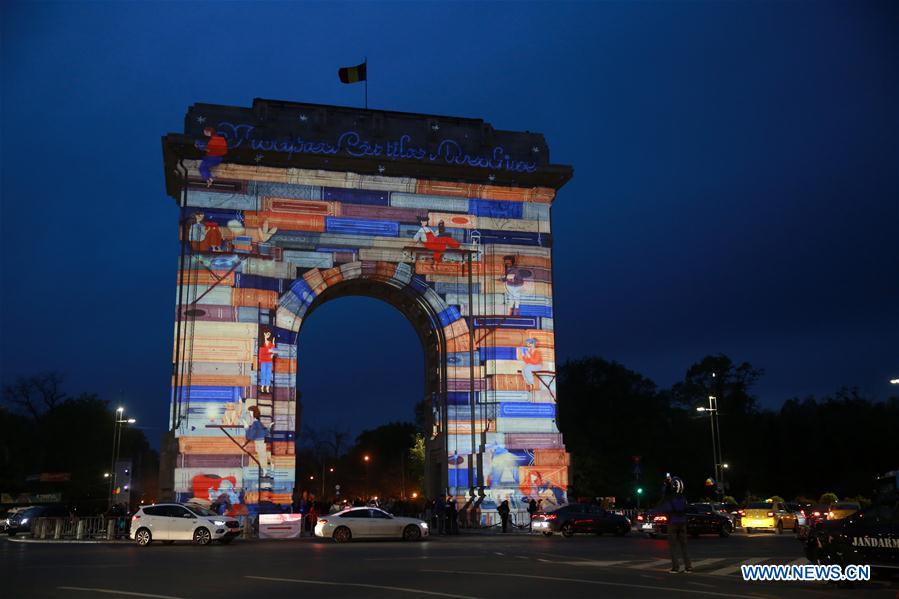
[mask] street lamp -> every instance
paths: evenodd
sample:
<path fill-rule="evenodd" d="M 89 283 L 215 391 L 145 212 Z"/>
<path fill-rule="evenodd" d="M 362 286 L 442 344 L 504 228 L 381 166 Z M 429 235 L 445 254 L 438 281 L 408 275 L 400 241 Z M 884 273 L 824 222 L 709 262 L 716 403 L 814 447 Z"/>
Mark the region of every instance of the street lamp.
<path fill-rule="evenodd" d="M 364 454 L 363 459 L 365 466 L 365 495 L 368 496 L 369 486 L 369 469 L 368 465 L 370 460 L 370 456 Z"/>
<path fill-rule="evenodd" d="M 895 378 L 890 380 L 890 383 L 893 384 L 899 385 L 899 378 Z"/>
<path fill-rule="evenodd" d="M 119 406 L 115 412 L 111 466 L 111 476 L 107 472 L 104 477 L 110 479 L 108 505 L 111 509 L 113 501 L 113 491 L 116 485 L 117 474 L 116 465 L 119 456 L 122 432 L 122 426 L 125 424 L 132 424 L 136 423 L 136 419 L 132 418 L 125 419 L 124 416 L 125 407 Z"/>
<path fill-rule="evenodd" d="M 696 411 L 702 413 L 708 413 L 710 417 L 710 422 L 712 437 L 714 474 L 718 487 L 719 495 L 723 495 L 724 475 L 724 471 L 728 466 L 722 462 L 723 458 L 721 450 L 720 435 L 720 430 L 718 422 L 718 418 L 717 397 L 713 395 L 708 396 L 709 403 L 708 407 L 704 406 L 697 406 Z M 714 372 L 712 377 L 715 378 Z"/>

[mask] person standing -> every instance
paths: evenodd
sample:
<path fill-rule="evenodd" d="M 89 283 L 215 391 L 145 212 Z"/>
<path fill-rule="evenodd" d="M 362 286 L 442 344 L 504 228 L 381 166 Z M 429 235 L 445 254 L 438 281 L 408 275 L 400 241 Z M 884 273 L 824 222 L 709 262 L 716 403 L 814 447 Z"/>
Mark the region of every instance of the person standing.
<path fill-rule="evenodd" d="M 510 508 L 508 500 L 504 500 L 497 509 L 501 519 L 502 527 L 502 533 L 508 533 L 508 527 L 510 511 Z"/>
<path fill-rule="evenodd" d="M 437 522 L 437 526 L 438 534 L 441 535 L 446 534 L 446 497 L 440 494 L 435 501 L 434 511 L 435 511 Z"/>
<path fill-rule="evenodd" d="M 691 561 L 687 551 L 686 540 L 687 531 L 686 514 L 687 503 L 684 494 L 684 484 L 681 478 L 668 476 L 664 488 L 664 498 L 660 507 L 667 517 L 668 544 L 672 563 L 670 573 L 679 573 L 679 567 L 678 552 L 681 556 L 685 567 L 684 572 L 689 573 L 693 571 Z"/>
<path fill-rule="evenodd" d="M 529 530 L 532 530 L 532 525 L 533 519 L 537 513 L 538 509 L 537 501 L 533 497 L 529 503 L 527 510 L 529 517 Z"/>
<path fill-rule="evenodd" d="M 448 527 L 448 534 L 456 535 L 459 534 L 458 517 L 458 511 L 456 497 L 450 496 L 447 503 Z"/>

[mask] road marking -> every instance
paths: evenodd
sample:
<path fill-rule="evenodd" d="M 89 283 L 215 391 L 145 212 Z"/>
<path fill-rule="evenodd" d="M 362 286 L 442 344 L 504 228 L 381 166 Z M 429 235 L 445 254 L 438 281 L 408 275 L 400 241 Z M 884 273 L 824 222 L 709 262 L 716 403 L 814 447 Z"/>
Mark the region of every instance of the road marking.
<path fill-rule="evenodd" d="M 768 557 L 757 557 L 755 558 L 750 558 L 739 563 L 735 564 L 731 564 L 725 567 L 703 573 L 709 575 L 720 575 L 725 576 L 734 574 L 740 571 L 740 565 L 748 565 L 757 564 L 766 561 Z"/>
<path fill-rule="evenodd" d="M 708 558 L 704 559 L 690 562 L 694 570 L 697 566 L 704 566 L 719 563 L 728 559 L 729 558 Z"/>
<path fill-rule="evenodd" d="M 82 591 L 131 596 L 144 597 L 162 599 L 182 599 L 174 596 L 125 591 L 111 589 L 93 588 L 61 586 L 56 588 L 61 590 Z"/>
<path fill-rule="evenodd" d="M 643 585 L 583 579 L 518 574 L 470 571 L 437 570 L 419 570 L 423 572 L 446 574 L 458 574 L 479 575 L 499 577 L 511 577 L 588 584 L 603 586 L 620 587 L 672 592 L 673 593 L 686 593 L 697 595 L 724 597 L 737 597 L 743 599 L 757 599 L 753 595 L 739 595 L 731 593 L 722 593 L 681 588 L 652 585 Z"/>
<path fill-rule="evenodd" d="M 660 567 L 666 565 L 670 566 L 672 560 L 668 559 L 661 559 L 650 562 L 633 566 L 630 568 L 633 569 L 641 570 L 648 569 L 655 569 Z"/>
<path fill-rule="evenodd" d="M 563 565 L 586 566 L 606 567 L 621 564 L 628 563 L 627 560 L 604 561 L 598 560 L 591 560 L 587 561 L 564 561 L 554 562 L 557 564 Z"/>
<path fill-rule="evenodd" d="M 388 558 L 363 558 L 363 561 L 385 561 L 408 560 L 432 560 L 437 559 L 441 560 L 446 559 L 469 559 L 476 558 L 476 555 L 469 554 L 469 555 L 429 556 L 390 557 Z"/>
<path fill-rule="evenodd" d="M 431 591 L 421 589 L 358 583 L 351 583 L 297 579 L 271 577 L 251 576 L 245 576 L 245 578 L 259 580 L 278 582 L 286 582 L 306 584 L 355 587 L 395 591 L 435 596 L 446 597 L 457 599 L 479 599 L 475 597 Z"/>

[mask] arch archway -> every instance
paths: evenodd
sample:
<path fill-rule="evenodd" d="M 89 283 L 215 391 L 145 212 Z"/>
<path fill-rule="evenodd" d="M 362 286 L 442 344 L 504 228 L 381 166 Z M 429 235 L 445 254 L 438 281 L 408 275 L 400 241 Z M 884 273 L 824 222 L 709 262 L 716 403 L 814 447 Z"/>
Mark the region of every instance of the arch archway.
<path fill-rule="evenodd" d="M 430 428 L 432 432 L 426 443 L 425 492 L 430 498 L 449 491 L 446 473 L 447 437 L 442 433 L 446 428 L 446 412 L 445 403 L 447 366 L 446 333 L 440 319 L 446 320 L 453 311 L 439 295 L 427 292 L 430 288 L 415 279 L 410 263 L 368 263 L 359 261 L 345 264 L 340 269 L 311 269 L 301 278 L 294 281 L 279 302 L 276 312 L 276 324 L 280 340 L 287 342 L 291 354 L 299 354 L 299 337 L 303 324 L 316 310 L 329 301 L 348 296 L 363 296 L 381 300 L 398 310 L 411 324 L 420 342 L 424 355 L 424 381 L 423 398 L 429 400 L 432 406 Z M 468 327 L 460 317 L 448 325 L 462 336 L 468 333 Z M 469 453 L 476 453 L 477 446 L 468 447 Z M 297 406 L 298 414 L 303 406 Z M 476 475 L 470 479 L 478 480 Z"/>
<path fill-rule="evenodd" d="M 225 501 L 231 514 L 279 511 L 290 503 L 295 476 L 297 342 L 304 319 L 330 299 L 347 295 L 369 295 L 394 305 L 412 323 L 425 352 L 425 390 L 432 404 L 433 426 L 428 445 L 428 494 L 451 494 L 459 504 L 480 505 L 487 524 L 501 501 L 509 499 L 513 511 L 524 511 L 527 501 L 539 498 L 554 504 L 566 501 L 569 459 L 555 421 L 555 364 L 550 207 L 556 192 L 571 176 L 571 167 L 549 164 L 547 143 L 540 134 L 496 131 L 484 121 L 257 100 L 251 109 L 200 104 L 189 109 L 184 134 L 171 134 L 164 141 L 167 187 L 181 209 L 181 238 L 171 406 L 171 434 L 164 448 L 161 489 L 180 500 Z M 198 149 L 213 129 L 228 150 L 224 161 L 208 161 Z"/>

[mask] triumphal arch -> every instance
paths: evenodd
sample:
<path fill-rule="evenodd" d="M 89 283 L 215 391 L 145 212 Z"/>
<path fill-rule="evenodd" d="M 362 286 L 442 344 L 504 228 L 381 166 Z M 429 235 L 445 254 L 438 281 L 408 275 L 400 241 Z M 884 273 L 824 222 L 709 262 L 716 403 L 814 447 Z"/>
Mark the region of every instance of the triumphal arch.
<path fill-rule="evenodd" d="M 508 498 L 513 510 L 524 510 L 530 498 L 543 499 L 545 506 L 566 501 L 569 459 L 556 424 L 556 367 L 553 306 L 551 206 L 557 192 L 572 176 L 572 168 L 550 163 L 548 145 L 541 134 L 497 130 L 482 120 L 255 99 L 251 108 L 195 103 L 187 112 L 183 131 L 162 138 L 167 191 L 180 207 L 180 240 L 169 435 L 164 444 L 162 491 L 179 500 L 225 500 L 233 513 L 254 513 L 290 504 L 295 481 L 298 399 L 295 377 L 303 365 L 296 342 L 303 323 L 325 302 L 344 295 L 367 295 L 390 303 L 412 322 L 425 353 L 425 390 L 432 420 L 427 442 L 426 491 L 432 497 L 442 493 L 477 502 L 485 514 Z M 397 398 L 413 405 L 421 398 Z M 355 357 L 346 356 L 349 373 Z"/>

